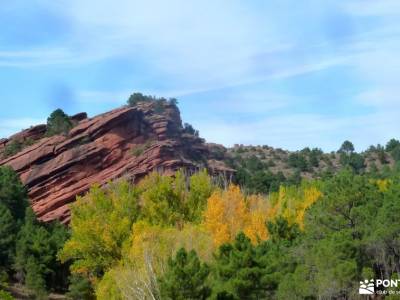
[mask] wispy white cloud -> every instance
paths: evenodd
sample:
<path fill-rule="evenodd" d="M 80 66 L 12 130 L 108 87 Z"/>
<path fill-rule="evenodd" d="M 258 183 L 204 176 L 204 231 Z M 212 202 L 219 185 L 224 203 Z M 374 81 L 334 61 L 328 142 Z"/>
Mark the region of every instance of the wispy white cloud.
<path fill-rule="evenodd" d="M 35 67 L 58 66 L 70 66 L 72 65 L 77 66 L 94 62 L 107 58 L 109 55 L 106 51 L 92 52 L 79 49 L 71 49 L 67 47 L 49 46 L 50 47 L 36 48 L 36 47 L 29 50 L 21 50 L 17 49 L 13 50 L 9 49 L 8 50 L 0 51 L 0 67 L 30 68 Z"/>
<path fill-rule="evenodd" d="M 386 87 L 386 88 L 371 90 L 367 90 L 359 94 L 356 98 L 357 101 L 363 105 L 370 107 L 375 108 L 380 111 L 391 112 L 395 111 L 400 112 L 400 101 L 399 97 L 400 93 L 400 87 L 396 87 L 390 88 Z"/>
<path fill-rule="evenodd" d="M 241 84 L 237 82 L 294 76 L 316 67 L 327 66 L 326 61 L 319 59 L 315 61 L 303 62 L 298 59 L 296 64 L 287 65 L 287 60 L 276 62 L 283 53 L 299 53 L 299 47 L 290 43 L 290 39 L 282 39 L 282 35 L 264 15 L 249 7 L 246 3 L 238 1 L 212 1 L 190 2 L 175 0 L 166 2 L 153 0 L 144 2 L 134 1 L 80 1 L 74 0 L 65 5 L 48 1 L 40 1 L 53 9 L 58 14 L 68 17 L 73 25 L 74 31 L 70 38 L 53 50 L 7 51 L 0 53 L 0 66 L 30 67 L 57 64 L 82 64 L 120 55 L 135 57 L 147 64 L 149 68 L 173 79 L 181 81 L 179 86 L 191 89 L 211 89 L 217 87 Z M 263 67 L 261 79 L 255 78 L 260 75 L 254 73 L 254 68 L 262 63 Z M 261 62 L 259 54 L 268 52 L 269 56 Z M 46 49 L 52 49 L 52 45 L 46 45 Z"/>
<path fill-rule="evenodd" d="M 214 108 L 227 114 L 264 114 L 269 116 L 261 119 L 239 118 L 236 124 L 221 118 L 217 113 L 213 118 L 188 120 L 199 127 L 204 136 L 213 141 L 228 144 L 237 142 L 264 143 L 291 148 L 309 143 L 332 149 L 343 136 L 348 135 L 364 145 L 367 137 L 357 132 L 368 132 L 368 139 L 380 140 L 395 128 L 394 113 L 400 113 L 398 103 L 400 59 L 399 25 L 400 5 L 398 0 L 304 1 L 261 2 L 258 6 L 249 1 L 191 1 L 175 0 L 167 1 L 77 0 L 64 1 L 37 0 L 56 15 L 69 19 L 71 34 L 59 40 L 28 49 L 12 49 L 0 47 L 0 67 L 23 67 L 68 66 L 77 70 L 94 62 L 98 64 L 116 57 L 132 68 L 122 87 L 92 80 L 100 71 L 89 72 L 88 84 L 76 87 L 76 101 L 89 106 L 93 104 L 123 104 L 133 88 L 148 94 L 194 99 L 208 93 L 227 90 L 215 99 L 206 99 L 201 107 L 207 115 Z M 353 81 L 359 94 L 344 94 L 345 101 L 360 108 L 368 107 L 373 110 L 361 116 L 355 111 L 351 113 L 336 112 L 328 116 L 319 113 L 316 107 L 302 114 L 293 108 L 298 101 L 308 101 L 289 89 L 271 90 L 267 86 L 259 90 L 252 90 L 255 85 L 271 84 L 282 85 L 297 78 L 317 76 L 342 67 L 342 74 L 334 74 L 325 80 L 336 82 L 343 80 Z M 324 90 L 318 86 L 312 86 L 313 91 L 322 95 L 318 105 L 324 108 L 326 101 L 323 97 L 337 91 Z M 114 73 L 107 80 L 118 81 Z M 189 114 L 196 119 L 197 110 Z M 190 112 L 190 105 L 185 103 L 184 107 Z"/>

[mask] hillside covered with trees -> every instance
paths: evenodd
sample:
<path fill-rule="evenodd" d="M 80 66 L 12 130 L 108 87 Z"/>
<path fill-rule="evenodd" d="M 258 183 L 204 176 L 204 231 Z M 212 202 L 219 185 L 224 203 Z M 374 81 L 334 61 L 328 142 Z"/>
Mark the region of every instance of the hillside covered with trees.
<path fill-rule="evenodd" d="M 252 146 L 236 145 L 232 148 L 228 148 L 227 154 L 225 159 L 229 166 L 237 170 L 234 178 L 235 182 L 250 192 L 267 194 L 271 191 L 277 191 L 281 184 L 297 184 L 303 179 L 319 179 L 329 177 L 343 169 L 348 168 L 352 169 L 355 173 L 360 174 L 367 172 L 376 172 L 379 170 L 387 170 L 393 167 L 400 159 L 400 141 L 396 139 L 392 139 L 385 145 L 372 145 L 366 150 L 360 153 L 356 152 L 353 143 L 347 140 L 335 151 L 327 153 L 318 148 L 309 149 L 308 147 L 298 151 L 289 151 L 268 146 Z"/>
<path fill-rule="evenodd" d="M 205 170 L 190 176 L 181 171 L 171 177 L 152 173 L 137 186 L 120 179 L 103 188 L 95 186 L 72 206 L 72 217 L 69 231 L 63 225 L 38 223 L 27 204 L 23 186 L 19 183 L 11 169 L 2 167 L 0 176 L 1 224 L 0 249 L 3 293 L 17 282 L 24 285 L 34 299 L 46 299 L 49 292 L 62 292 L 72 299 L 314 299 L 321 297 L 334 299 L 357 298 L 358 282 L 364 278 L 395 277 L 399 269 L 398 253 L 400 177 L 400 170 L 396 168 L 358 174 L 347 168 L 328 178 L 316 180 L 303 180 L 297 185 L 281 185 L 277 192 L 272 192 L 265 196 L 246 193 L 237 185 L 220 186 Z"/>
<path fill-rule="evenodd" d="M 15 171 L 9 166 L 0 166 L 0 299 L 151 299 L 155 300 L 218 299 L 363 299 L 358 295 L 359 282 L 366 279 L 397 279 L 400 272 L 399 248 L 400 220 L 400 141 L 392 139 L 384 146 L 372 146 L 366 152 L 356 153 L 351 141 L 345 141 L 336 152 L 325 153 L 318 149 L 304 149 L 295 153 L 265 146 L 236 146 L 228 150 L 217 146 L 212 154 L 236 171 L 230 176 L 220 176 L 206 168 L 189 169 L 181 168 L 170 175 L 155 169 L 137 182 L 126 176 L 109 180 L 106 184 L 94 183 L 86 193 L 81 193 L 69 207 L 71 212 L 68 225 L 62 225 L 58 221 L 40 222 L 29 204 L 28 191 Z M 74 125 L 73 120 L 59 109 L 49 117 L 44 133 L 47 138 L 67 135 Z M 143 103 L 151 105 L 152 110 L 163 110 L 165 105 L 177 105 L 176 99 L 165 99 L 133 94 L 128 101 L 129 107 Z M 199 139 L 199 132 L 186 123 L 179 132 L 195 140 Z M 146 148 L 140 153 L 129 153 L 133 157 L 142 155 Z M 30 145 L 21 145 L 18 153 Z M 382 286 L 376 291 L 386 292 Z"/>

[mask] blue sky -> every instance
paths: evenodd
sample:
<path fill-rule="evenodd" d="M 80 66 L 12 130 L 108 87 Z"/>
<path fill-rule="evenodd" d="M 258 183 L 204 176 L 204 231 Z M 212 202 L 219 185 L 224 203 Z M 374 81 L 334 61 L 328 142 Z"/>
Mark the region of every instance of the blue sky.
<path fill-rule="evenodd" d="M 251 144 L 263 144 L 294 150 L 307 146 L 320 147 L 327 151 L 336 150 L 344 139 L 352 140 L 358 150 L 363 150 L 371 144 L 384 143 L 391 138 L 400 136 L 400 1 L 396 0 L 305 0 L 237 1 L 233 0 L 169 1 L 29 0 L 2 1 L 0 8 L 0 99 L 2 106 L 0 113 L 0 138 L 31 125 L 45 121 L 50 112 L 59 107 L 71 114 L 86 110 L 92 116 L 124 104 L 130 93 L 136 91 L 154 95 L 178 98 L 183 120 L 192 123 L 208 141 L 232 145 L 236 143 Z"/>

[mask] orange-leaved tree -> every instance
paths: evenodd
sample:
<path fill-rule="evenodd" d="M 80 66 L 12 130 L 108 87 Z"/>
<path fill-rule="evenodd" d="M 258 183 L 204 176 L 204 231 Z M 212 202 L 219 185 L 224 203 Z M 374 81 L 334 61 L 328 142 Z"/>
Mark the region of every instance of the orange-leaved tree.
<path fill-rule="evenodd" d="M 267 215 L 267 207 L 263 198 L 259 196 L 254 196 L 246 197 L 239 187 L 234 185 L 230 185 L 227 190 L 221 190 L 214 192 L 208 200 L 207 206 L 204 215 L 204 226 L 211 232 L 215 246 L 218 246 L 226 242 L 232 241 L 241 230 L 251 239 L 253 243 L 267 238 L 267 233 L 265 227 L 265 223 Z"/>

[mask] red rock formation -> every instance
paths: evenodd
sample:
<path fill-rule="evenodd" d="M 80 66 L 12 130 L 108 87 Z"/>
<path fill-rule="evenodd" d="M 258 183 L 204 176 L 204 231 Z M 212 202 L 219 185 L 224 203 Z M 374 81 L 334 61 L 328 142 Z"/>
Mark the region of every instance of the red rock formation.
<path fill-rule="evenodd" d="M 207 166 L 213 172 L 224 172 L 231 173 L 231 170 L 213 156 L 211 147 L 198 137 L 183 133 L 179 111 L 175 106 L 166 104 L 161 108 L 153 103 L 142 103 L 135 107 L 123 107 L 89 119 L 83 114 L 76 115 L 73 119 L 77 125 L 71 130 L 67 136 L 60 135 L 51 137 L 45 137 L 46 125 L 40 125 L 24 131 L 6 140 L 0 141 L 0 156 L 4 145 L 11 140 L 30 138 L 36 142 L 15 155 L 0 161 L 0 165 L 8 165 L 18 172 L 23 182 L 27 187 L 33 209 L 42 221 L 51 221 L 57 219 L 68 223 L 70 214 L 68 204 L 74 201 L 76 196 L 84 193 L 95 183 L 102 185 L 115 178 L 124 177 L 134 180 L 138 180 L 153 170 L 157 170 L 170 175 L 176 170 L 183 167 L 191 170 Z"/>
<path fill-rule="evenodd" d="M 7 144 L 13 141 L 17 141 L 23 143 L 23 142 L 32 141 L 32 142 L 36 141 L 40 139 L 45 136 L 46 130 L 46 125 L 41 125 L 33 126 L 30 128 L 13 135 L 7 139 L 0 139 L 0 158 Z"/>

